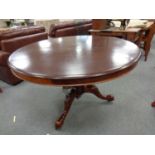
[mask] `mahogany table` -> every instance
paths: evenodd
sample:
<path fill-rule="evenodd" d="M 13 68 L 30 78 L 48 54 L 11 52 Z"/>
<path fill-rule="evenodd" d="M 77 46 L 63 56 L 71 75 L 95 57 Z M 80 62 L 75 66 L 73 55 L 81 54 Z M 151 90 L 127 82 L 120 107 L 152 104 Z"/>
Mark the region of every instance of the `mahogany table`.
<path fill-rule="evenodd" d="M 96 83 L 108 81 L 121 76 L 129 72 L 136 66 L 141 55 L 141 53 L 137 45 L 129 41 L 117 38 L 110 37 L 94 36 L 71 36 L 73 37 L 55 38 L 51 39 L 37 42 L 26 46 L 15 51 L 9 58 L 8 62 L 10 67 L 12 71 L 18 78 L 35 83 L 47 85 L 60 86 L 64 89 L 69 89 L 65 102 L 64 107 L 64 111 L 55 124 L 55 128 L 60 128 L 63 124 L 66 117 L 73 101 L 75 98 L 79 98 L 83 93 L 91 93 L 104 100 L 110 101 L 114 100 L 114 97 L 110 95 L 102 95 L 99 90 L 94 84 Z"/>

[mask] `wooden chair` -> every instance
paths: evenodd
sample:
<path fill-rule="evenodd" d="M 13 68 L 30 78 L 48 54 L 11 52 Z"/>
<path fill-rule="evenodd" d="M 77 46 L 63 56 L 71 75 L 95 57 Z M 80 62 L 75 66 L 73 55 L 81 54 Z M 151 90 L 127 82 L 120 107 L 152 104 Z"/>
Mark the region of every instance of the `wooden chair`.
<path fill-rule="evenodd" d="M 155 22 L 153 21 L 148 21 L 145 26 L 132 27 L 126 28 L 128 29 L 123 29 L 123 27 L 128 26 L 126 25 L 130 22 L 129 21 L 128 19 L 124 20 L 120 20 L 122 27 L 121 29 L 120 29 L 116 27 L 109 28 L 107 29 L 107 22 L 113 22 L 113 20 L 101 20 L 95 19 L 97 20 L 93 20 L 93 25 L 97 26 L 92 29 L 94 30 L 91 30 L 91 34 L 105 36 L 109 36 L 122 38 L 133 42 L 137 44 L 140 48 L 144 50 L 145 60 L 146 61 L 150 50 L 152 39 L 154 35 L 155 31 Z M 118 21 L 120 21 L 119 20 L 115 20 Z"/>
<path fill-rule="evenodd" d="M 152 26 L 146 29 L 145 28 L 141 30 L 139 34 L 139 38 L 136 43 L 139 47 L 143 49 L 145 54 L 145 61 L 146 61 L 151 47 L 151 43 L 155 32 L 155 23 L 152 25 L 150 25 Z"/>

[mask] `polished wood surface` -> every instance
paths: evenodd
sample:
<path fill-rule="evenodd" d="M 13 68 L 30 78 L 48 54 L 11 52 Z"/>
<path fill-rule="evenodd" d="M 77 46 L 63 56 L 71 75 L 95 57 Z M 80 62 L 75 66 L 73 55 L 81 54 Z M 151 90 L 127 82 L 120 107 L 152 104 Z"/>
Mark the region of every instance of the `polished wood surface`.
<path fill-rule="evenodd" d="M 125 73 L 133 67 L 138 61 L 141 55 L 139 48 L 134 44 L 128 41 L 116 38 L 109 37 L 93 36 L 75 36 L 73 37 L 56 38 L 49 40 L 41 41 L 24 47 L 14 52 L 9 58 L 9 64 L 12 70 L 16 76 L 20 77 L 25 80 L 38 83 L 57 85 L 63 86 L 64 85 L 81 85 L 89 83 L 101 82 L 110 78 L 114 78 Z"/>

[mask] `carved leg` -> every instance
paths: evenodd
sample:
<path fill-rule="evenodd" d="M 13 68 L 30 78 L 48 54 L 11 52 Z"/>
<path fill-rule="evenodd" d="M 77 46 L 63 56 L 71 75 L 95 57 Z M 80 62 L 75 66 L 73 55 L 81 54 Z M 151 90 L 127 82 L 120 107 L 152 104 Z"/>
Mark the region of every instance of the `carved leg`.
<path fill-rule="evenodd" d="M 111 95 L 105 95 L 107 96 L 102 95 L 97 87 L 93 85 L 90 85 L 85 88 L 85 92 L 87 92 L 91 93 L 104 100 L 111 101 L 115 100 L 113 99 L 115 98 Z"/>
<path fill-rule="evenodd" d="M 87 93 L 91 93 L 102 99 L 109 101 L 115 100 L 114 99 L 114 97 L 110 95 L 105 96 L 101 94 L 99 90 L 96 86 L 92 85 L 89 85 L 85 86 L 79 86 L 67 87 L 63 87 L 64 92 L 69 94 L 66 94 L 66 99 L 64 103 L 64 110 L 60 117 L 59 118 L 56 122 L 55 125 L 56 129 L 61 128 L 69 111 L 72 104 L 75 98 L 79 98 L 82 94 Z"/>
<path fill-rule="evenodd" d="M 155 101 L 153 102 L 152 102 L 151 106 L 154 107 L 155 107 Z"/>
<path fill-rule="evenodd" d="M 56 129 L 61 128 L 68 113 L 72 104 L 74 99 L 76 95 L 75 96 L 75 91 L 73 88 L 70 93 L 67 95 L 66 94 L 66 99 L 64 103 L 64 111 L 56 122 L 55 125 Z"/>
<path fill-rule="evenodd" d="M 0 89 L 0 93 L 2 93 L 3 92 L 1 88 Z"/>

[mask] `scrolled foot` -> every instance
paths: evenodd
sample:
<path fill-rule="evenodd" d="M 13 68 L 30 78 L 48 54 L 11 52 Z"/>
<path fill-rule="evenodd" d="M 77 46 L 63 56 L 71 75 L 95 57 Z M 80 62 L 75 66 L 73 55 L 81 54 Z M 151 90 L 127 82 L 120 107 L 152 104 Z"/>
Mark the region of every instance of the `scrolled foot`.
<path fill-rule="evenodd" d="M 60 120 L 57 120 L 55 123 L 55 128 L 58 129 L 62 127 L 64 121 Z"/>
<path fill-rule="evenodd" d="M 85 92 L 88 92 L 93 94 L 99 98 L 105 100 L 109 101 L 113 101 L 114 99 L 115 98 L 111 95 L 106 95 L 106 96 L 100 93 L 99 89 L 95 86 L 94 85 L 90 85 L 86 87 L 85 88 Z"/>
<path fill-rule="evenodd" d="M 67 113 L 65 112 L 63 113 L 62 114 L 57 120 L 55 123 L 55 128 L 57 129 L 61 128 L 64 123 L 65 118 L 67 115 Z"/>
<path fill-rule="evenodd" d="M 155 101 L 150 104 L 152 105 L 150 106 L 155 107 Z"/>
<path fill-rule="evenodd" d="M 107 102 L 108 100 L 109 102 L 114 100 L 114 96 L 110 95 L 107 95 L 106 98 Z"/>

